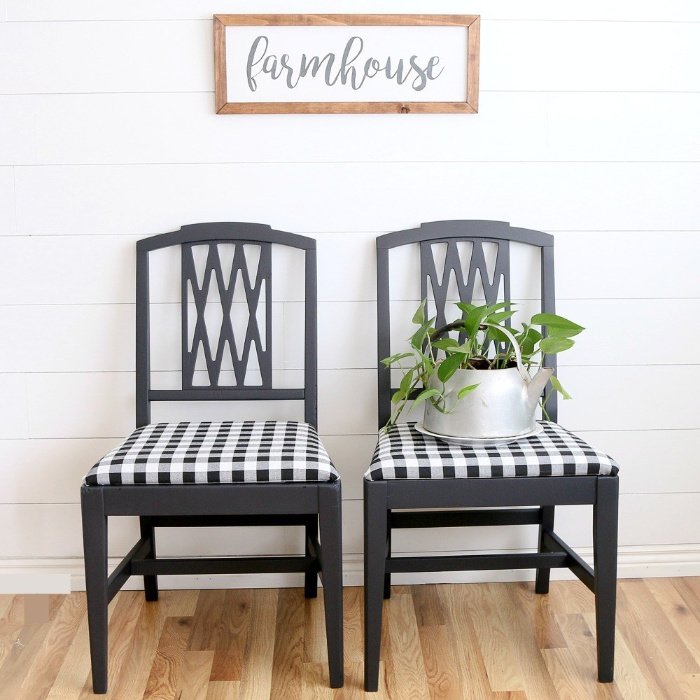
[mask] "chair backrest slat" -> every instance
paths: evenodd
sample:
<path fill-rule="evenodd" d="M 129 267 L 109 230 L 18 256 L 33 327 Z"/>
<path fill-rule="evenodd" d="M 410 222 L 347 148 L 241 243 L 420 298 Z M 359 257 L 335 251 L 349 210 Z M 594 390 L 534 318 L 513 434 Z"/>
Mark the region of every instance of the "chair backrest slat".
<path fill-rule="evenodd" d="M 436 316 L 435 325 L 439 327 L 454 319 L 448 317 L 450 280 L 454 280 L 459 299 L 464 302 L 473 302 L 478 279 L 487 304 L 493 304 L 500 300 L 511 301 L 511 243 L 520 243 L 540 249 L 541 295 L 541 308 L 543 312 L 555 313 L 554 286 L 553 237 L 543 232 L 511 227 L 507 222 L 471 220 L 425 222 L 419 228 L 390 233 L 377 238 L 377 302 L 378 374 L 378 422 L 380 428 L 385 425 L 391 413 L 391 370 L 380 361 L 391 354 L 391 311 L 389 250 L 403 246 L 418 245 L 420 260 L 420 291 L 422 299 L 428 299 L 433 306 L 429 312 Z M 557 400 L 555 392 L 550 392 L 545 409 L 552 420 L 557 419 Z M 495 260 L 490 275 L 484 248 L 487 243 L 494 244 L 496 248 Z M 440 244 L 444 250 L 444 262 L 440 269 L 436 256 L 436 248 Z M 548 354 L 544 359 L 544 366 L 556 368 L 556 357 Z"/>
<path fill-rule="evenodd" d="M 317 421 L 316 276 L 316 242 L 310 238 L 276 230 L 263 224 L 217 222 L 184 226 L 180 230 L 143 239 L 137 242 L 136 344 L 137 348 L 136 379 L 137 427 L 149 423 L 151 401 L 282 400 L 299 399 L 304 401 L 305 420 L 315 426 Z M 305 327 L 304 342 L 304 386 L 295 389 L 274 387 L 272 379 L 272 258 L 273 244 L 304 250 Z M 181 384 L 179 389 L 151 389 L 150 344 L 151 334 L 149 276 L 150 253 L 174 246 L 180 248 Z M 223 264 L 222 249 L 228 247 L 230 266 Z M 235 306 L 240 323 L 235 329 L 231 316 Z M 213 306 L 217 309 L 215 324 L 207 315 Z M 230 381 L 223 380 L 224 367 Z M 247 382 L 253 371 L 255 381 Z"/>

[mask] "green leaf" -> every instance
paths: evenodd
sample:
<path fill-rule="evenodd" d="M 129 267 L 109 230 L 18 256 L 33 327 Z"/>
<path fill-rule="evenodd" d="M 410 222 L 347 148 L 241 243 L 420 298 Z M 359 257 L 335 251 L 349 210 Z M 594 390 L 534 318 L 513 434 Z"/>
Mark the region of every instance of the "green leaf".
<path fill-rule="evenodd" d="M 414 334 L 410 340 L 410 344 L 415 348 L 420 351 L 422 350 L 423 343 L 434 320 L 435 319 L 429 319 L 428 321 L 424 322 L 418 330 Z"/>
<path fill-rule="evenodd" d="M 390 365 L 408 357 L 414 357 L 413 353 L 405 352 L 407 353 L 402 353 L 396 354 L 382 360 L 381 361 L 385 366 L 389 367 Z"/>
<path fill-rule="evenodd" d="M 568 338 L 562 337 L 547 337 L 540 340 L 539 349 L 546 354 L 554 354 L 569 349 L 574 345 L 574 341 Z"/>
<path fill-rule="evenodd" d="M 411 387 L 413 379 L 413 371 L 408 371 L 402 378 L 400 384 L 399 391 L 403 393 L 407 397 Z"/>
<path fill-rule="evenodd" d="M 427 300 L 423 300 L 418 308 L 414 314 L 412 319 L 412 323 L 422 325 L 425 321 L 425 311 Z"/>
<path fill-rule="evenodd" d="M 460 354 L 454 354 L 449 356 L 440 363 L 437 370 L 438 378 L 444 383 L 452 376 L 462 363 L 464 357 Z"/>
<path fill-rule="evenodd" d="M 550 383 L 552 387 L 556 391 L 561 394 L 564 400 L 569 400 L 573 397 L 567 392 L 558 379 L 554 374 L 550 378 Z"/>
<path fill-rule="evenodd" d="M 452 338 L 445 338 L 432 342 L 432 347 L 438 349 L 447 350 L 453 348 L 460 346 L 459 345 L 458 341 Z"/>
<path fill-rule="evenodd" d="M 470 313 L 472 310 L 476 308 L 474 304 L 463 302 L 458 302 L 457 301 L 456 306 L 466 314 Z"/>
<path fill-rule="evenodd" d="M 488 312 L 488 306 L 482 306 L 480 307 L 475 307 L 467 316 L 464 323 L 467 336 L 471 338 L 475 336 L 482 321 Z"/>
<path fill-rule="evenodd" d="M 542 338 L 542 333 L 531 327 L 527 327 L 527 330 L 522 334 L 516 337 L 521 347 L 521 353 L 525 356 L 531 356 L 535 351 L 535 346 Z"/>
<path fill-rule="evenodd" d="M 462 387 L 458 392 L 457 396 L 458 400 L 469 394 L 475 390 L 480 384 L 474 384 L 468 386 Z"/>
<path fill-rule="evenodd" d="M 550 337 L 573 337 L 579 334 L 584 329 L 578 329 L 560 328 L 547 326 L 547 335 Z"/>
<path fill-rule="evenodd" d="M 534 315 L 530 321 L 534 324 L 546 326 L 548 330 L 557 329 L 561 330 L 565 329 L 569 331 L 576 331 L 571 335 L 582 332 L 585 328 L 563 317 L 556 314 L 544 313 L 540 313 Z"/>
<path fill-rule="evenodd" d="M 429 388 L 421 391 L 416 397 L 414 401 L 413 406 L 415 406 L 427 399 L 433 396 L 437 396 L 442 395 L 440 391 L 434 388 Z"/>
<path fill-rule="evenodd" d="M 505 311 L 492 314 L 488 318 L 489 323 L 498 324 L 507 319 L 512 317 L 516 313 L 513 309 L 513 311 Z"/>
<path fill-rule="evenodd" d="M 488 305 L 484 308 L 486 308 L 486 317 L 491 317 L 493 314 L 501 309 L 504 309 L 511 306 L 511 302 L 499 302 L 492 305 Z"/>

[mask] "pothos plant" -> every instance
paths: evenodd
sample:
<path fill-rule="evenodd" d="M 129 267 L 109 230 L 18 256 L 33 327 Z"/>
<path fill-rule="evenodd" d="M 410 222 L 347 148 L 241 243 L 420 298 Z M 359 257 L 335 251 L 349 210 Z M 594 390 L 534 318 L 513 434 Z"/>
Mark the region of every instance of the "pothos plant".
<path fill-rule="evenodd" d="M 496 370 L 516 366 L 515 351 L 510 335 L 516 340 L 526 370 L 540 366 L 546 354 L 556 354 L 571 348 L 576 342 L 572 339 L 585 328 L 561 316 L 550 313 L 537 313 L 517 331 L 505 324 L 516 312 L 512 301 L 480 306 L 462 302 L 455 303 L 462 315 L 456 320 L 440 328 L 434 328 L 435 318 L 426 318 L 426 301 L 424 299 L 411 320 L 418 328 L 409 340 L 410 350 L 381 360 L 385 366 L 399 368 L 403 373 L 399 388 L 392 397 L 393 410 L 386 427 L 392 426 L 403 412 L 428 400 L 438 411 L 449 413 L 445 400 L 445 384 L 459 369 Z M 560 393 L 565 400 L 571 398 L 555 375 L 550 380 L 551 388 Z M 458 401 L 478 388 L 479 383 L 462 386 L 457 393 Z M 460 339 L 448 336 L 449 332 L 456 332 Z M 439 381 L 429 381 L 435 376 Z"/>

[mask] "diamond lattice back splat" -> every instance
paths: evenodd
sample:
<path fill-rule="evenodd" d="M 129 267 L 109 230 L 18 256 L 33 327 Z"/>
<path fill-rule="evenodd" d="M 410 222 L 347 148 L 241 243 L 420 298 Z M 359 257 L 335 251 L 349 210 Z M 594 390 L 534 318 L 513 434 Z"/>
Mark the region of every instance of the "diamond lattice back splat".
<path fill-rule="evenodd" d="M 249 370 L 255 369 L 256 379 L 253 386 L 269 389 L 272 385 L 271 338 L 271 245 L 267 243 L 236 243 L 229 274 L 225 272 L 222 263 L 220 246 L 232 244 L 224 242 L 182 244 L 182 389 L 193 389 L 197 359 L 204 358 L 210 387 L 220 387 L 222 364 L 233 367 L 235 386 L 244 387 Z M 247 304 L 248 316 L 243 342 L 236 332 L 232 322 L 232 309 L 234 301 L 234 291 L 243 289 L 245 300 L 235 300 Z M 206 306 L 217 301 L 221 304 L 222 317 L 218 335 L 207 327 Z M 206 259 L 203 270 L 198 276 L 194 248 L 206 248 Z M 251 276 L 251 262 L 246 255 L 246 247 L 250 258 L 253 247 L 259 250 L 257 271 Z M 258 309 L 262 305 L 264 328 L 260 327 Z M 213 290 L 218 290 L 218 299 Z M 193 321 L 193 328 L 188 327 Z"/>

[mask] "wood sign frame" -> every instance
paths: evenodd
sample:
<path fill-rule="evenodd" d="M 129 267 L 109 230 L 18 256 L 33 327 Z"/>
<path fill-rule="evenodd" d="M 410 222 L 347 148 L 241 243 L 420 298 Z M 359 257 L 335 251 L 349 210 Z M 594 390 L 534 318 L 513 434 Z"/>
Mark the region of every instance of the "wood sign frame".
<path fill-rule="evenodd" d="M 479 45 L 480 17 L 475 15 L 430 15 L 354 14 L 330 15 L 308 14 L 268 15 L 236 15 L 214 15 L 215 92 L 217 114 L 323 113 L 476 113 L 478 109 Z M 226 26 L 259 26 L 263 27 L 286 26 L 370 26 L 401 27 L 409 26 L 442 27 L 464 27 L 467 34 L 466 47 L 466 99 L 462 101 L 303 101 L 229 101 L 227 75 Z"/>

